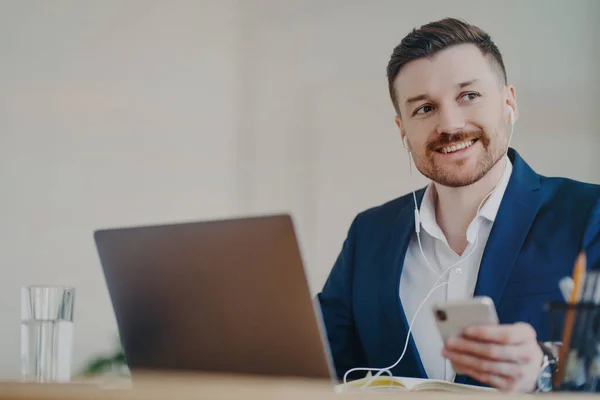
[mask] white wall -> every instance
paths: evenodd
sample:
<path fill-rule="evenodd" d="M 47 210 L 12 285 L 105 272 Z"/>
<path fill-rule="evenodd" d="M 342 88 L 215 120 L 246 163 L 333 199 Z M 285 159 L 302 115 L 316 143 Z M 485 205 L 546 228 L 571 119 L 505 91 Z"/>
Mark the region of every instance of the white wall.
<path fill-rule="evenodd" d="M 411 28 L 447 15 L 463 17 L 489 31 L 504 54 L 510 79 L 517 87 L 521 114 L 513 143 L 538 172 L 600 183 L 598 91 L 599 48 L 595 43 L 600 33 L 592 17 L 600 14 L 600 2 L 544 0 L 491 2 L 437 0 L 418 7 L 413 2 L 345 0 L 280 1 L 276 0 L 152 1 L 11 1 L 0 2 L 0 215 L 0 377 L 19 376 L 19 287 L 29 283 L 71 284 L 77 286 L 75 364 L 78 368 L 93 355 L 112 348 L 117 331 L 91 234 L 98 227 L 229 216 L 244 213 L 290 211 L 296 220 L 313 291 L 317 291 L 328 274 L 353 215 L 360 210 L 396 197 L 425 182 L 421 177 L 408 177 L 406 159 L 393 123 L 393 109 L 388 99 L 385 69 L 391 50 Z"/>
<path fill-rule="evenodd" d="M 99 2 L 55 1 L 18 1 L 0 3 L 0 164 L 0 317 L 0 376 L 18 376 L 20 370 L 19 351 L 20 286 L 28 283 L 71 284 L 77 288 L 74 353 L 76 370 L 97 352 L 112 351 L 116 342 L 116 327 L 92 237 L 93 230 L 102 227 L 205 218 L 229 215 L 236 210 L 237 175 L 235 101 L 237 93 L 237 14 L 235 1 L 103 1 Z"/>

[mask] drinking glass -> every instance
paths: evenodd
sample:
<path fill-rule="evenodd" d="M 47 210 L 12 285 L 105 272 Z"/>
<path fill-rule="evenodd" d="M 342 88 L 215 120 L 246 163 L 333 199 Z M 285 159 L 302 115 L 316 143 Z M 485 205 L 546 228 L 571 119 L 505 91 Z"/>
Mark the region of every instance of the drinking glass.
<path fill-rule="evenodd" d="M 21 357 L 22 379 L 26 381 L 45 382 L 68 382 L 71 378 L 71 368 L 73 329 L 73 316 L 75 289 L 70 287 L 48 286 L 26 286 L 21 289 Z"/>

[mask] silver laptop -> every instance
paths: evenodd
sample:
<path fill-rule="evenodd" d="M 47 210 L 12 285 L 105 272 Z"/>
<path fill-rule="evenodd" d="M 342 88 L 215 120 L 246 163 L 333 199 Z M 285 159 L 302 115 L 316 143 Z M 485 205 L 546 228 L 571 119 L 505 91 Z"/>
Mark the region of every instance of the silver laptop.
<path fill-rule="evenodd" d="M 267 216 L 177 224 L 98 230 L 94 236 L 119 329 L 120 337 L 128 364 L 134 377 L 136 370 L 172 370 L 315 378 L 335 380 L 328 345 L 319 312 L 311 297 L 292 221 L 289 215 Z"/>

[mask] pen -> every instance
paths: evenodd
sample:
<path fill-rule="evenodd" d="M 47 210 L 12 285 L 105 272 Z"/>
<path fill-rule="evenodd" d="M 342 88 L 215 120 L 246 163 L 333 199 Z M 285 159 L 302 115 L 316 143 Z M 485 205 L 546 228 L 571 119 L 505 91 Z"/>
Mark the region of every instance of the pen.
<path fill-rule="evenodd" d="M 571 338 L 571 346 L 568 350 L 564 377 L 565 381 L 572 382 L 577 386 L 585 383 L 585 372 L 583 356 L 585 351 L 584 347 L 587 321 L 589 312 L 584 304 L 591 303 L 594 293 L 596 280 L 594 271 L 585 276 L 581 300 L 574 312 L 574 323 Z"/>
<path fill-rule="evenodd" d="M 588 315 L 586 324 L 584 328 L 585 332 L 585 341 L 581 344 L 582 348 L 580 352 L 584 358 L 586 363 L 585 367 L 586 371 L 586 386 L 588 391 L 592 388 L 596 389 L 599 371 L 599 353 L 597 344 L 599 343 L 600 337 L 600 330 L 598 324 L 598 315 L 600 300 L 600 274 L 596 272 L 596 284 L 592 301 Z"/>
<path fill-rule="evenodd" d="M 582 288 L 585 279 L 586 261 L 585 253 L 581 252 L 578 256 L 574 267 L 573 276 L 574 287 L 569 300 L 563 331 L 562 344 L 558 363 L 559 363 L 557 372 L 554 377 L 553 384 L 554 387 L 559 387 L 563 380 L 565 373 L 565 368 L 567 360 L 567 356 L 570 346 L 571 338 L 574 322 L 574 311 L 572 308 L 575 304 L 579 302 L 581 296 Z"/>
<path fill-rule="evenodd" d="M 576 361 L 575 375 L 571 377 L 570 381 L 573 381 L 578 388 L 587 382 L 587 374 L 593 351 L 590 347 L 595 336 L 592 323 L 595 317 L 596 311 L 594 306 L 598 300 L 598 290 L 597 286 L 598 272 L 592 271 L 586 274 L 583 292 L 581 300 L 576 309 L 576 320 L 572 336 L 570 353 L 573 353 Z M 569 372 L 569 367 L 567 364 L 567 375 Z"/>

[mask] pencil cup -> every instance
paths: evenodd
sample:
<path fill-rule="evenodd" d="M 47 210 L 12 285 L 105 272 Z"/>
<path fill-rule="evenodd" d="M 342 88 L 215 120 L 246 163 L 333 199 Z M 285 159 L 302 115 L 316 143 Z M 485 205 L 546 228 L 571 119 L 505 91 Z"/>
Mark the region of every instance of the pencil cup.
<path fill-rule="evenodd" d="M 568 304 L 563 302 L 552 302 L 546 305 L 550 316 L 550 334 L 552 340 L 562 340 L 557 372 L 553 378 L 553 391 L 600 392 L 600 305 L 591 303 Z"/>

